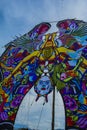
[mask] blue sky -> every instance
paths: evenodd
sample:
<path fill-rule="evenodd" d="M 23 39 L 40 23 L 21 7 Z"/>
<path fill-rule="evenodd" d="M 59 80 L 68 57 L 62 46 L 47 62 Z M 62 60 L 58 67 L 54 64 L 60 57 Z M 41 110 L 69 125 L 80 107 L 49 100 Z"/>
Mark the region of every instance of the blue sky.
<path fill-rule="evenodd" d="M 56 21 L 67 18 L 74 18 L 81 19 L 85 21 L 87 21 L 87 10 L 86 8 L 87 4 L 87 0 L 0 0 L 0 49 L 2 50 L 0 53 L 1 54 L 3 50 L 2 46 L 3 47 L 6 44 L 11 41 L 16 37 L 14 36 L 19 36 L 19 34 L 24 34 L 34 27 L 37 24 L 45 21 L 49 22 L 50 21 Z"/>
<path fill-rule="evenodd" d="M 4 45 L 13 40 L 15 37 L 16 36 L 22 35 L 26 33 L 30 30 L 36 25 L 42 22 L 58 21 L 64 19 L 71 18 L 75 18 L 81 20 L 87 21 L 87 0 L 0 0 L 0 56 L 4 50 Z M 26 111 L 23 109 L 23 114 L 22 114 L 21 118 L 23 119 L 23 123 L 25 121 L 24 125 L 28 125 L 28 122 L 27 122 L 29 115 L 27 115 L 28 110 L 29 108 L 28 103 L 27 103 L 29 99 L 29 94 L 27 94 L 23 102 L 22 107 L 23 108 L 24 108 L 23 105 L 26 106 Z M 35 112 L 37 113 L 40 109 L 38 104 L 35 110 L 33 106 L 32 109 L 33 114 Z M 64 118 L 63 113 L 61 109 L 61 108 L 58 109 L 59 117 Z M 63 128 L 64 120 L 63 121 L 63 122 L 58 125 L 62 128 Z M 18 116 L 17 119 L 18 125 L 21 122 L 19 117 Z M 46 105 L 46 110 L 49 110 L 49 103 L 47 107 Z M 61 101 L 61 99 L 59 95 L 58 97 L 59 101 Z M 34 119 L 32 117 L 30 124 Z M 25 115 L 26 119 L 26 120 L 23 118 Z M 33 96 L 31 96 L 31 99 L 33 99 Z M 50 102 L 51 100 L 50 96 L 49 98 Z M 20 116 L 21 112 L 19 112 L 19 116 Z M 50 116 L 48 112 L 49 118 Z M 60 103 L 59 104 L 60 107 Z M 26 101 L 27 99 L 27 102 Z M 60 110 L 60 113 L 59 111 Z M 31 125 L 32 127 L 32 124 Z"/>

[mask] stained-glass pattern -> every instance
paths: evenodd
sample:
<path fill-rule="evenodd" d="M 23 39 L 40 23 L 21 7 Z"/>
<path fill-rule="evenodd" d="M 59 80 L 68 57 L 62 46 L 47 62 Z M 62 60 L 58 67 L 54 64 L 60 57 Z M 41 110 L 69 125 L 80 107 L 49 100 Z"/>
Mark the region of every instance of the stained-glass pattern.
<path fill-rule="evenodd" d="M 87 128 L 87 69 L 86 71 L 87 65 L 87 23 L 83 21 L 72 19 L 65 19 L 67 20 L 59 21 L 56 25 L 58 29 L 58 31 L 57 32 L 49 33 L 47 35 L 47 31 L 51 28 L 51 24 L 49 23 L 42 23 L 36 26 L 28 33 L 20 37 L 6 45 L 6 50 L 2 55 L 0 59 L 0 126 L 8 124 L 11 127 L 14 123 L 17 112 L 22 100 L 28 91 L 33 87 L 34 87 L 34 89 L 37 94 L 36 101 L 42 96 L 44 97 L 46 102 L 48 102 L 48 94 L 51 93 L 54 88 L 55 87 L 61 94 L 62 95 L 65 106 L 66 118 L 66 130 L 69 128 L 78 128 L 84 130 Z M 44 35 L 44 40 L 43 38 Z"/>

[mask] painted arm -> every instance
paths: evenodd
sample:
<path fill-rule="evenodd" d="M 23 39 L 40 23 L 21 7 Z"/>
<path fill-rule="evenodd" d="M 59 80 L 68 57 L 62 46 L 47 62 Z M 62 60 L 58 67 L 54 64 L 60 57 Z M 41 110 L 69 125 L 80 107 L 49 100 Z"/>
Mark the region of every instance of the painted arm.
<path fill-rule="evenodd" d="M 75 52 L 75 51 L 64 47 L 61 47 L 57 48 L 57 51 L 60 53 L 66 53 L 67 55 L 67 52 Z M 82 60 L 82 66 L 81 64 L 82 68 L 83 68 L 87 67 L 87 60 L 83 57 L 82 56 L 80 57 L 84 60 Z M 72 61 L 72 58 L 71 59 Z M 84 66 L 86 67 L 83 67 Z"/>
<path fill-rule="evenodd" d="M 10 79 L 18 70 L 23 64 L 24 63 L 25 63 L 31 59 L 31 58 L 39 55 L 39 51 L 36 51 L 31 54 L 25 57 L 16 67 L 9 76 L 4 79 L 1 84 L 3 84 L 9 81 L 7 80 L 11 80 Z"/>

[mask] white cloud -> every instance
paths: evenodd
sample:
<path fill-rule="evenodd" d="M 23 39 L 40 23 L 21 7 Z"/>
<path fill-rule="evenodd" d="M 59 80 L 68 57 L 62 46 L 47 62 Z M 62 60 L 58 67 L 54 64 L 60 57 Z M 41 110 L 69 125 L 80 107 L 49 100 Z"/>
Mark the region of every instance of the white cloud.
<path fill-rule="evenodd" d="M 87 21 L 87 12 L 86 8 L 87 2 L 86 0 L 42 0 L 44 1 L 38 0 L 39 1 L 31 0 L 26 0 L 26 2 L 23 0 L 18 0 L 20 1 L 14 0 L 16 1 L 6 0 L 8 1 L 5 0 L 1 1 L 0 2 L 0 8 L 1 16 L 3 16 L 4 17 L 0 17 L 3 21 L 2 20 L 2 24 L 0 24 L 0 29 L 1 27 L 0 34 L 0 45 L 2 44 L 4 45 L 8 43 L 10 41 L 14 39 L 12 38 L 16 35 L 23 34 L 27 32 L 31 29 L 37 24 L 42 22 L 45 21 L 49 22 L 50 21 L 56 21 L 67 18 L 75 18 Z"/>

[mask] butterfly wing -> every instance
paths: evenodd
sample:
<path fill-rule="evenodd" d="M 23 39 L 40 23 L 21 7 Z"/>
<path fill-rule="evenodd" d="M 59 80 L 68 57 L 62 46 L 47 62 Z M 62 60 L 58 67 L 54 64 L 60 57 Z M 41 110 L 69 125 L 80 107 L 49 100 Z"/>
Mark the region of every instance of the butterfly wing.
<path fill-rule="evenodd" d="M 1 101 L 0 108 L 0 122 L 1 122 L 0 126 L 2 126 L 2 122 L 4 122 L 8 124 L 8 125 L 12 123 L 13 124 L 15 120 L 16 114 L 21 102 L 25 95 L 32 87 L 38 79 L 39 77 L 37 73 L 36 75 L 36 69 L 37 69 L 39 64 L 37 58 L 36 60 L 34 56 L 31 56 L 34 51 L 37 50 L 37 46 L 39 46 L 42 42 L 42 38 L 44 34 L 48 31 L 51 25 L 48 23 L 41 23 L 33 28 L 30 32 L 20 37 L 17 37 L 16 40 L 13 41 L 9 43 L 5 46 L 6 50 L 5 51 L 0 58 L 0 96 L 0 103 Z M 13 75 L 11 75 L 16 68 L 16 67 L 20 65 L 20 66 L 17 70 Z M 25 62 L 23 62 L 27 57 L 31 57 L 30 59 Z M 5 80 L 10 76 L 11 76 L 9 80 Z"/>
<path fill-rule="evenodd" d="M 30 31 L 22 36 L 18 37 L 16 37 L 16 39 L 6 45 L 7 48 L 9 45 L 13 45 L 17 47 L 22 47 L 20 48 L 25 49 L 30 53 L 31 53 L 36 50 L 39 49 L 40 46 L 42 42 L 42 38 L 44 34 L 45 36 L 45 33 L 49 30 L 51 26 L 50 23 L 44 22 L 42 23 L 41 23 L 37 25 Z"/>
<path fill-rule="evenodd" d="M 5 63 L 4 61 L 4 65 L 7 65 L 8 63 L 8 66 L 2 66 L 2 81 L 0 87 L 0 103 L 1 101 L 0 110 L 0 121 L 2 125 L 2 122 L 7 122 L 7 121 L 13 124 L 15 120 L 16 116 L 16 114 L 20 105 L 20 104 L 23 99 L 25 95 L 32 87 L 38 79 L 39 77 L 37 73 L 36 74 L 36 69 L 37 69 L 39 64 L 37 59 L 33 58 L 31 59 L 27 62 L 23 63 L 20 67 L 11 77 L 8 81 L 5 81 L 6 78 L 8 78 L 8 76 L 12 74 L 13 70 L 15 70 L 16 66 L 23 62 L 24 56 L 23 58 L 21 54 L 20 57 L 18 57 L 18 54 L 20 54 L 20 50 L 19 53 L 18 52 L 14 59 L 16 60 L 13 64 L 8 60 L 11 60 L 12 56 L 7 58 L 6 61 Z M 28 56 L 30 55 L 27 52 Z M 4 56 L 6 56 L 5 53 Z M 21 58 L 19 59 L 17 58 Z M 18 60 L 18 63 L 17 61 Z"/>
<path fill-rule="evenodd" d="M 66 52 L 69 57 L 69 59 L 66 59 L 68 60 L 63 62 L 66 64 L 66 73 L 68 74 L 65 76 L 70 76 L 70 75 L 74 76 L 72 79 L 66 82 L 65 83 L 65 87 L 61 88 L 60 86 L 59 89 L 64 101 L 66 113 L 66 129 L 73 128 L 86 129 L 87 127 L 87 111 L 86 113 L 87 107 L 86 109 L 87 103 L 87 71 L 86 66 L 83 65 L 87 62 L 87 56 L 86 58 L 87 52 L 87 44 L 86 39 L 87 41 L 87 24 L 86 22 L 73 19 L 66 19 L 68 20 L 59 21 L 57 24 L 57 26 L 59 30 L 59 40 L 61 40 L 61 46 L 65 46 L 64 47 L 69 49 L 73 51 L 71 52 Z M 84 64 L 83 62 L 78 66 L 76 70 L 74 69 L 75 68 L 72 69 L 72 65 L 74 67 L 77 65 L 78 60 L 80 60 L 80 58 L 83 58 Z M 74 72 L 78 73 L 77 76 L 73 75 L 71 72 L 71 70 L 74 70 Z M 64 83 L 65 82 L 60 80 L 60 82 Z M 69 64 L 69 67 L 67 67 L 68 66 Z M 64 71 L 62 72 L 64 73 Z M 68 62 L 68 65 L 67 63 Z M 55 72 L 56 74 L 56 71 Z"/>

